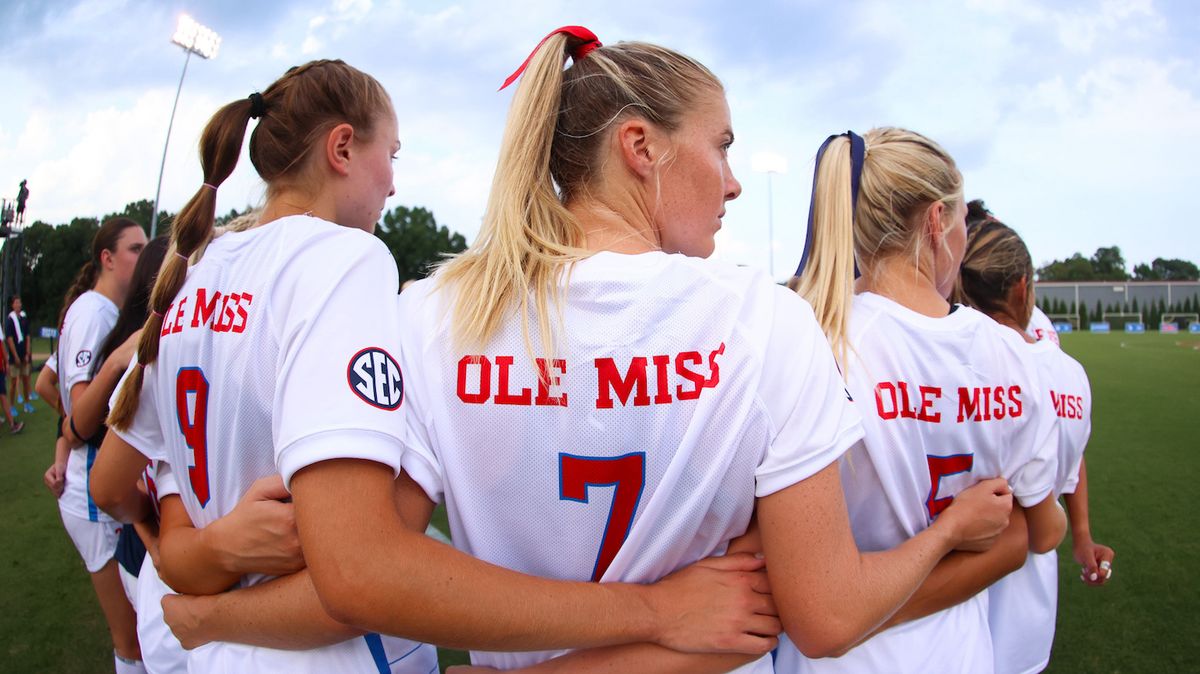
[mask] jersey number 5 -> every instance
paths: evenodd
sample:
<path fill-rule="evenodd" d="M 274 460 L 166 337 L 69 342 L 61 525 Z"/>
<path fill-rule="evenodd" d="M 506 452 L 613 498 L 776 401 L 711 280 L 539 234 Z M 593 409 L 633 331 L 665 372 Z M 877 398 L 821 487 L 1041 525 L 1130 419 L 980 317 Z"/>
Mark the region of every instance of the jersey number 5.
<path fill-rule="evenodd" d="M 969 453 L 942 457 L 927 455 L 927 460 L 931 483 L 931 488 L 926 503 L 927 510 L 931 519 L 935 518 L 953 502 L 953 496 L 937 498 L 940 487 L 940 482 L 943 477 L 970 471 L 973 465 L 973 455 Z"/>
<path fill-rule="evenodd" d="M 600 581 L 628 535 L 643 491 L 645 475 L 645 452 L 637 452 L 615 457 L 587 457 L 559 453 L 560 483 L 560 499 L 588 503 L 588 487 L 615 487 L 611 505 L 591 577 L 591 581 Z"/>
<path fill-rule="evenodd" d="M 193 460 L 188 468 L 189 481 L 201 507 L 206 506 L 210 496 L 207 463 L 207 414 L 209 385 L 201 369 L 197 367 L 187 367 L 179 369 L 176 385 L 176 403 L 178 423 L 186 444 L 192 450 Z"/>

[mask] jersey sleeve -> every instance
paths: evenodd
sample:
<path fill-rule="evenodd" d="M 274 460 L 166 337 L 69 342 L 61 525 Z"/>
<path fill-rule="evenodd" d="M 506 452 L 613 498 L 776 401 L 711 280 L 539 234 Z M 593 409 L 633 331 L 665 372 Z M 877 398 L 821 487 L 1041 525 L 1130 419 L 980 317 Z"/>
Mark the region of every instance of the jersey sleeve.
<path fill-rule="evenodd" d="M 1031 393 L 1026 398 L 1024 414 L 1027 418 L 1017 431 L 1009 461 L 1004 470 L 1016 500 L 1024 507 L 1031 507 L 1039 503 L 1052 493 L 1057 474 L 1059 431 L 1053 406 L 1048 399 L 1049 388 L 1042 385 L 1041 379 L 1035 367 L 1030 366 L 1030 359 L 1023 359 L 1026 375 L 1025 379 Z"/>
<path fill-rule="evenodd" d="M 397 311 L 398 273 L 394 259 L 381 242 L 362 231 L 345 229 L 300 252 L 282 271 L 275 296 L 269 299 L 279 340 L 276 386 L 272 408 L 277 467 L 287 486 L 296 471 L 315 463 L 333 459 L 358 459 L 382 463 L 399 473 L 402 451 L 404 383 L 398 360 L 399 326 Z"/>
<path fill-rule="evenodd" d="M 1063 477 L 1060 494 L 1074 493 L 1079 483 L 1079 476 L 1082 465 L 1084 453 L 1091 434 L 1091 417 L 1092 397 L 1089 380 L 1083 368 L 1077 362 L 1073 362 L 1074 368 L 1080 382 L 1085 398 L 1085 409 L 1082 428 L 1075 439 L 1078 444 L 1067 458 L 1066 452 L 1060 453 L 1060 457 L 1069 459 L 1069 465 L 1060 466 L 1060 473 Z"/>
<path fill-rule="evenodd" d="M 431 282 L 423 281 L 409 288 L 400 296 L 399 311 L 404 324 L 402 350 L 402 370 L 410 375 L 410 390 L 412 394 L 406 402 L 407 408 L 405 423 L 403 470 L 421 487 L 432 501 L 439 503 L 444 499 L 444 472 L 430 435 L 432 424 L 428 382 L 411 379 L 423 370 L 420 363 L 424 359 L 437 359 L 436 354 L 430 353 L 423 338 L 432 332 L 434 326 L 422 319 L 426 316 L 434 315 L 428 294 Z"/>
<path fill-rule="evenodd" d="M 849 396 L 827 340 L 823 334 L 808 303 L 789 291 L 778 287 L 775 314 L 765 355 L 763 376 L 759 391 L 760 398 L 771 420 L 773 432 L 771 444 L 756 472 L 756 496 L 763 497 L 804 480 L 837 460 L 844 452 L 864 435 L 861 419 Z"/>
<path fill-rule="evenodd" d="M 98 311 L 77 311 L 69 315 L 60 346 L 62 357 L 58 370 L 60 385 L 65 399 L 69 399 L 70 391 L 75 384 L 90 381 L 92 377 L 92 363 L 100 344 L 113 325 Z"/>
<path fill-rule="evenodd" d="M 44 368 L 47 368 L 57 374 L 58 371 L 57 366 L 58 359 L 56 353 L 51 353 L 43 365 Z"/>
<path fill-rule="evenodd" d="M 139 395 L 138 408 L 129 427 L 123 430 L 111 426 L 108 431 L 114 433 L 144 456 L 153 461 L 163 461 L 166 457 L 165 441 L 156 406 L 157 398 L 155 394 L 155 367 L 151 364 L 144 373 L 142 389 Z M 137 358 L 136 353 L 131 359 L 129 366 L 114 390 L 109 401 L 109 410 L 114 408 L 130 374 L 137 368 Z"/>
<path fill-rule="evenodd" d="M 180 490 L 179 485 L 174 473 L 170 465 L 164 461 L 159 461 L 154 464 L 155 474 L 155 486 L 158 499 L 173 495 L 180 495 Z"/>

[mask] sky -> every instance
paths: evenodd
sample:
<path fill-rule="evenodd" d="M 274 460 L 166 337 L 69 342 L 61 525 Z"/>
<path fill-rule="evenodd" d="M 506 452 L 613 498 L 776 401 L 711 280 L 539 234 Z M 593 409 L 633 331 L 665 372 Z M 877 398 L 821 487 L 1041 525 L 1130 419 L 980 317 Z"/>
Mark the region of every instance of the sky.
<path fill-rule="evenodd" d="M 816 150 L 828 134 L 884 126 L 908 127 L 938 141 L 954 156 L 964 175 L 966 198 L 983 198 L 993 212 L 1023 235 L 1037 264 L 1116 244 L 1129 266 L 1159 257 L 1200 260 L 1200 232 L 1186 196 L 1200 181 L 1200 6 L 1190 0 L 889 0 L 722 2 L 715 0 L 512 1 L 288 0 L 266 3 L 226 0 L 6 0 L 0 6 L 0 92 L 0 197 L 14 199 L 20 179 L 29 180 L 28 221 L 66 222 L 76 216 L 100 216 L 154 195 L 172 103 L 185 61 L 184 51 L 170 42 L 179 14 L 188 13 L 223 38 L 215 60 L 190 59 L 165 162 L 160 208 L 176 212 L 202 183 L 196 145 L 206 120 L 222 105 L 265 88 L 289 67 L 316 58 L 340 58 L 378 78 L 396 103 L 402 146 L 396 165 L 396 195 L 386 204 L 429 207 L 438 221 L 472 240 L 479 229 L 512 91 L 496 88 L 547 32 L 566 23 L 588 26 L 605 42 L 644 40 L 675 48 L 705 63 L 725 84 L 737 140 L 729 156 L 744 193 L 728 206 L 715 256 L 789 276 L 801 254 Z M 265 189 L 244 155 L 237 170 L 218 192 L 218 213 L 260 203 Z M 756 155 L 786 164 L 784 173 L 755 173 Z"/>

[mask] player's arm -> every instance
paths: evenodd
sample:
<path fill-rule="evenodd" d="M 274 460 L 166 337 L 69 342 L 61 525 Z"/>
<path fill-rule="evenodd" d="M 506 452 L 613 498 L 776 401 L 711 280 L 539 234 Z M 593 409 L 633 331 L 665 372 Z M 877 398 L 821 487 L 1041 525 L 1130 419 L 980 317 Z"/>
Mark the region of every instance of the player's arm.
<path fill-rule="evenodd" d="M 989 550 L 982 552 L 954 551 L 944 557 L 905 604 L 871 635 L 891 627 L 927 616 L 958 604 L 976 595 L 1006 575 L 1022 567 L 1027 558 L 1028 538 L 1023 508 L 1014 507 L 1008 526 Z"/>
<path fill-rule="evenodd" d="M 55 445 L 54 462 L 49 466 L 44 475 L 44 483 L 56 498 L 60 498 L 65 490 L 67 465 L 70 449 L 69 445 L 65 438 L 57 437 Z"/>
<path fill-rule="evenodd" d="M 393 472 L 388 466 L 370 461 L 344 459 L 322 461 L 298 470 L 291 482 L 298 526 L 312 582 L 327 612 L 339 621 L 366 630 L 399 635 L 450 647 L 508 651 L 603 646 L 619 643 L 652 642 L 687 651 L 766 653 L 771 642 L 753 633 L 769 631 L 769 599 L 754 591 L 752 573 L 759 563 L 750 555 L 725 560 L 726 567 L 742 567 L 726 574 L 697 564 L 652 586 L 557 581 L 528 576 L 478 560 L 407 528 L 393 505 Z"/>
<path fill-rule="evenodd" d="M 153 509 L 148 496 L 137 488 L 137 481 L 150 461 L 115 432 L 109 432 L 105 437 L 88 479 L 88 487 L 93 501 L 103 510 L 116 520 L 127 523 L 142 521 L 152 515 Z M 72 390 L 72 396 L 84 384 L 77 384 Z"/>
<path fill-rule="evenodd" d="M 257 480 L 229 514 L 202 528 L 195 527 L 178 495 L 165 496 L 160 503 L 159 572 L 165 583 L 177 592 L 195 595 L 207 595 L 225 591 L 246 574 L 286 575 L 304 568 L 304 560 L 295 531 L 293 506 L 280 500 L 288 496 L 278 475 Z"/>
<path fill-rule="evenodd" d="M 1025 512 L 1028 531 L 1028 542 L 1029 550 L 1038 553 L 1045 553 L 1055 549 L 1065 537 L 1067 526 L 1067 520 L 1066 515 L 1053 493 L 1049 493 L 1042 501 L 1031 507 L 1025 508 Z"/>
<path fill-rule="evenodd" d="M 163 602 L 165 620 L 185 648 L 194 648 L 213 641 L 224 641 L 285 650 L 306 650 L 325 646 L 358 636 L 364 633 L 334 620 L 325 612 L 306 569 L 293 574 L 247 588 L 205 596 L 167 596 Z M 405 473 L 396 480 L 396 505 L 408 527 L 417 532 L 425 531 L 434 505 Z"/>
<path fill-rule="evenodd" d="M 762 656 L 734 654 L 691 654 L 678 652 L 655 644 L 642 643 L 578 650 L 517 671 L 533 674 L 585 674 L 620 673 L 634 671 L 651 671 L 662 674 L 721 674 L 754 661 Z M 761 555 L 762 544 L 756 516 L 753 516 L 745 534 L 731 541 L 726 554 L 744 554 Z M 475 671 L 496 671 L 485 667 L 473 668 L 463 667 L 452 670 L 466 674 Z M 767 636 L 777 636 L 776 632 Z"/>
<path fill-rule="evenodd" d="M 61 414 L 62 408 L 57 386 L 58 377 L 56 371 L 43 365 L 35 382 L 35 391 L 44 401 Z"/>
<path fill-rule="evenodd" d="M 1115 553 L 1112 548 L 1095 542 L 1092 537 L 1090 527 L 1088 496 L 1088 485 L 1085 460 L 1081 460 L 1077 483 L 1073 492 L 1065 493 L 1064 500 L 1069 514 L 1074 558 L 1082 567 L 1081 580 L 1090 585 L 1104 585 L 1111 576 Z"/>
<path fill-rule="evenodd" d="M 125 372 L 130 358 L 118 359 L 123 349 L 118 349 L 104 363 L 90 382 L 76 384 L 72 389 L 72 412 L 63 426 L 64 434 L 71 438 L 72 442 L 80 444 L 94 435 L 102 427 L 108 412 L 110 398 Z M 76 395 L 77 388 L 81 393 Z"/>
<path fill-rule="evenodd" d="M 840 654 L 874 630 L 908 600 L 945 554 L 973 540 L 995 538 L 1008 524 L 1012 496 L 1004 480 L 985 480 L 962 492 L 932 525 L 890 551 L 860 553 L 852 536 L 837 465 L 833 464 L 803 481 L 759 499 L 758 513 L 772 590 L 787 635 L 807 657 L 827 657 Z"/>

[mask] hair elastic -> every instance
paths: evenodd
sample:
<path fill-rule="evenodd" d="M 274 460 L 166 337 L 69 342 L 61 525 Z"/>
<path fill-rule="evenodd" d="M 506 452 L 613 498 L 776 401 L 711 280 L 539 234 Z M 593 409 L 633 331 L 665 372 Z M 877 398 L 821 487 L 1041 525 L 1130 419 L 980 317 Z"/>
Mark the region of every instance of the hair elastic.
<path fill-rule="evenodd" d="M 186 263 L 189 261 L 189 257 L 177 251 L 175 251 L 175 255 L 181 259 Z"/>
<path fill-rule="evenodd" d="M 577 62 L 581 60 L 594 50 L 602 46 L 596 35 L 590 30 L 581 26 L 564 26 L 553 31 L 543 38 L 519 67 L 505 81 L 498 90 L 502 90 L 512 84 L 524 71 L 533 57 L 546 41 L 557 34 L 564 33 L 582 42 L 571 48 L 570 53 L 571 58 Z"/>
<path fill-rule="evenodd" d="M 261 93 L 255 92 L 247 96 L 251 104 L 249 115 L 250 119 L 257 119 L 263 117 L 266 111 L 265 103 Z"/>
<path fill-rule="evenodd" d="M 851 130 L 841 134 L 835 134 L 828 137 L 820 147 L 816 156 L 813 183 L 807 224 L 807 228 L 802 257 L 794 276 L 800 276 L 807 266 L 812 246 L 814 222 L 815 218 L 815 202 L 818 176 L 823 156 L 827 148 L 834 139 L 844 136 L 850 140 L 851 172 L 852 222 L 857 203 L 866 150 L 866 144 L 863 138 Z M 855 279 L 861 275 L 855 259 L 854 266 Z"/>
<path fill-rule="evenodd" d="M 217 186 L 204 182 L 206 183 L 202 183 L 202 186 L 210 189 L 214 191 L 214 193 L 217 189 Z"/>
<path fill-rule="evenodd" d="M 151 310 L 151 314 L 161 319 L 164 318 L 164 314 L 161 312 L 155 310 Z"/>

